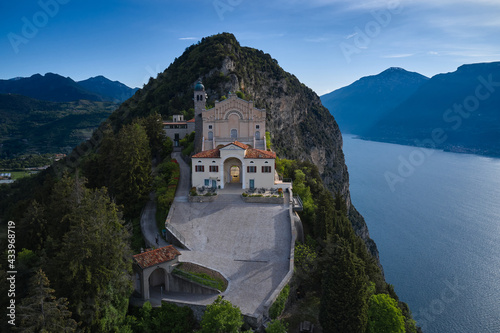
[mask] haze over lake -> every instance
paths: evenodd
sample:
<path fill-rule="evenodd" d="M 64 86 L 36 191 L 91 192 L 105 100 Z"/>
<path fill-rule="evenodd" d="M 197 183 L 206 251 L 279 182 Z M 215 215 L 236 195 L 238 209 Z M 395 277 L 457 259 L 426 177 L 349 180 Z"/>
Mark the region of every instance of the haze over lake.
<path fill-rule="evenodd" d="M 401 300 L 409 304 L 415 318 L 425 333 L 462 332 L 500 332 L 500 160 L 473 155 L 447 153 L 435 150 L 423 152 L 419 148 L 383 143 L 359 140 L 344 134 L 344 152 L 349 170 L 352 201 L 366 220 L 371 236 L 377 243 L 387 282 L 393 284 Z M 413 158 L 415 167 L 405 169 L 402 165 Z M 397 176 L 398 181 L 387 181 L 387 175 Z"/>

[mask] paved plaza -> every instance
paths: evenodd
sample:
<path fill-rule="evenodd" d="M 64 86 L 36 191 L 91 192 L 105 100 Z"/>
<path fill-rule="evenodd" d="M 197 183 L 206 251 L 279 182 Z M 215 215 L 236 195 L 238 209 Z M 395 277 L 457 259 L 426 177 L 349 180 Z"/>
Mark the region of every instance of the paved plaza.
<path fill-rule="evenodd" d="M 190 203 L 184 198 L 187 193 L 186 182 L 182 182 L 182 176 L 189 172 L 189 168 L 181 158 L 177 158 L 181 169 L 181 183 L 178 190 L 170 222 L 185 239 L 190 251 L 181 250 L 180 261 L 196 263 L 218 271 L 228 279 L 229 285 L 223 296 L 240 308 L 243 314 L 258 316 L 264 311 L 263 305 L 283 280 L 289 271 L 291 236 L 288 199 L 285 204 L 271 204 L 245 203 L 240 196 L 242 192 L 241 187 L 230 186 L 226 189 L 220 190 L 217 198 L 214 202 L 198 203 Z M 210 304 L 217 296 L 179 294 L 169 293 L 163 299 L 204 304 Z"/>

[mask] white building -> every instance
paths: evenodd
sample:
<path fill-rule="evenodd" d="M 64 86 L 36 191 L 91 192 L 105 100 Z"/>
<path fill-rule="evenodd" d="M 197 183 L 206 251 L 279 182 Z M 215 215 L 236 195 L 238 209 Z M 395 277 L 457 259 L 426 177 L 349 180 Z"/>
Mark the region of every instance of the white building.
<path fill-rule="evenodd" d="M 253 188 L 270 188 L 274 187 L 275 179 L 275 165 L 276 153 L 252 148 L 238 141 L 234 141 L 221 147 L 201 152 L 192 156 L 192 183 L 194 187 L 199 187 L 203 186 L 217 188 L 217 187 L 224 188 L 225 184 L 230 183 L 234 183 L 241 184 L 242 189 Z"/>
<path fill-rule="evenodd" d="M 179 141 L 189 134 L 195 130 L 195 123 L 194 119 L 188 120 L 190 121 L 185 121 L 183 115 L 174 115 L 172 122 L 163 122 L 163 126 L 165 134 L 172 139 L 174 147 L 179 146 Z"/>

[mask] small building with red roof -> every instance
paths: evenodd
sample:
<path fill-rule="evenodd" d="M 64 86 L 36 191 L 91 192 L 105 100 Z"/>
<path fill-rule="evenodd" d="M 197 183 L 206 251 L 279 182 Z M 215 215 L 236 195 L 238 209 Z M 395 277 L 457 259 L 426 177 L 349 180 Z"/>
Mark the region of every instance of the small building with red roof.
<path fill-rule="evenodd" d="M 133 267 L 135 275 L 135 289 L 142 297 L 145 300 L 150 298 L 150 287 L 159 287 L 167 293 L 170 289 L 170 282 L 171 274 L 175 265 L 178 263 L 178 256 L 182 254 L 173 246 L 169 245 L 158 249 L 148 250 L 133 256 Z"/>

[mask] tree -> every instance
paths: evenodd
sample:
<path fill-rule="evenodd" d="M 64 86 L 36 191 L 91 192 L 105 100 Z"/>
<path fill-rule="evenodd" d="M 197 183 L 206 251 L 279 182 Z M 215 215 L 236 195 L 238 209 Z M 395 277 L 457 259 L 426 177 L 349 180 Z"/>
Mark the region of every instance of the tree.
<path fill-rule="evenodd" d="M 130 252 L 128 243 L 129 235 L 117 207 L 110 199 L 105 188 L 94 190 L 87 189 L 82 182 L 73 179 L 73 188 L 75 201 L 65 218 L 69 226 L 69 230 L 62 239 L 61 247 L 51 265 L 52 273 L 56 280 L 59 291 L 68 297 L 74 313 L 87 330 L 108 332 L 125 318 L 128 306 L 128 300 L 131 290 L 130 274 L 131 270 Z"/>
<path fill-rule="evenodd" d="M 279 320 L 274 320 L 272 321 L 271 321 L 267 328 L 265 330 L 266 333 L 286 333 L 287 331 L 287 325 Z"/>
<path fill-rule="evenodd" d="M 68 301 L 64 298 L 55 299 L 54 290 L 50 288 L 49 281 L 42 269 L 38 269 L 30 282 L 30 292 L 29 296 L 23 299 L 19 308 L 19 314 L 20 322 L 19 331 L 24 332 L 75 332 L 77 324 L 71 317 L 71 312 L 67 309 Z"/>
<path fill-rule="evenodd" d="M 163 123 L 161 115 L 155 112 L 147 117 L 139 120 L 139 123 L 145 128 L 147 135 L 149 139 L 149 143 L 151 150 L 153 156 L 158 157 L 164 158 L 169 155 L 172 151 L 173 145 L 171 139 L 165 136 L 163 128 Z"/>
<path fill-rule="evenodd" d="M 379 294 L 377 295 L 372 295 L 369 300 L 367 333 L 405 333 L 405 321 L 401 309 L 399 309 L 397 301 L 386 294 Z"/>
<path fill-rule="evenodd" d="M 116 197 L 118 203 L 124 205 L 124 212 L 127 217 L 133 214 L 135 210 L 140 208 L 147 199 L 151 186 L 152 181 L 151 170 L 151 155 L 149 145 L 149 141 L 145 129 L 137 123 L 124 126 L 120 131 L 115 142 L 115 158 L 111 175 L 113 183 L 113 193 Z"/>
<path fill-rule="evenodd" d="M 151 332 L 166 333 L 183 333 L 192 331 L 196 323 L 193 312 L 189 307 L 180 307 L 173 304 L 166 303 L 162 303 L 161 307 L 153 308 L 149 302 L 145 302 L 143 306 L 137 312 L 138 317 L 132 320 L 132 325 L 135 332 L 147 333 Z"/>
<path fill-rule="evenodd" d="M 364 333 L 366 328 L 367 320 L 367 301 L 368 295 L 367 280 L 362 261 L 357 258 L 350 250 L 347 242 L 340 238 L 336 237 L 335 242 L 328 245 L 326 250 L 327 257 L 322 285 L 322 291 L 320 305 L 319 319 L 324 332 L 339 332 Z"/>
<path fill-rule="evenodd" d="M 201 333 L 232 333 L 239 332 L 239 330 L 243 324 L 241 311 L 238 307 L 234 306 L 228 301 L 219 296 L 212 304 L 207 306 L 207 309 L 202 318 L 201 323 L 202 328 Z"/>

